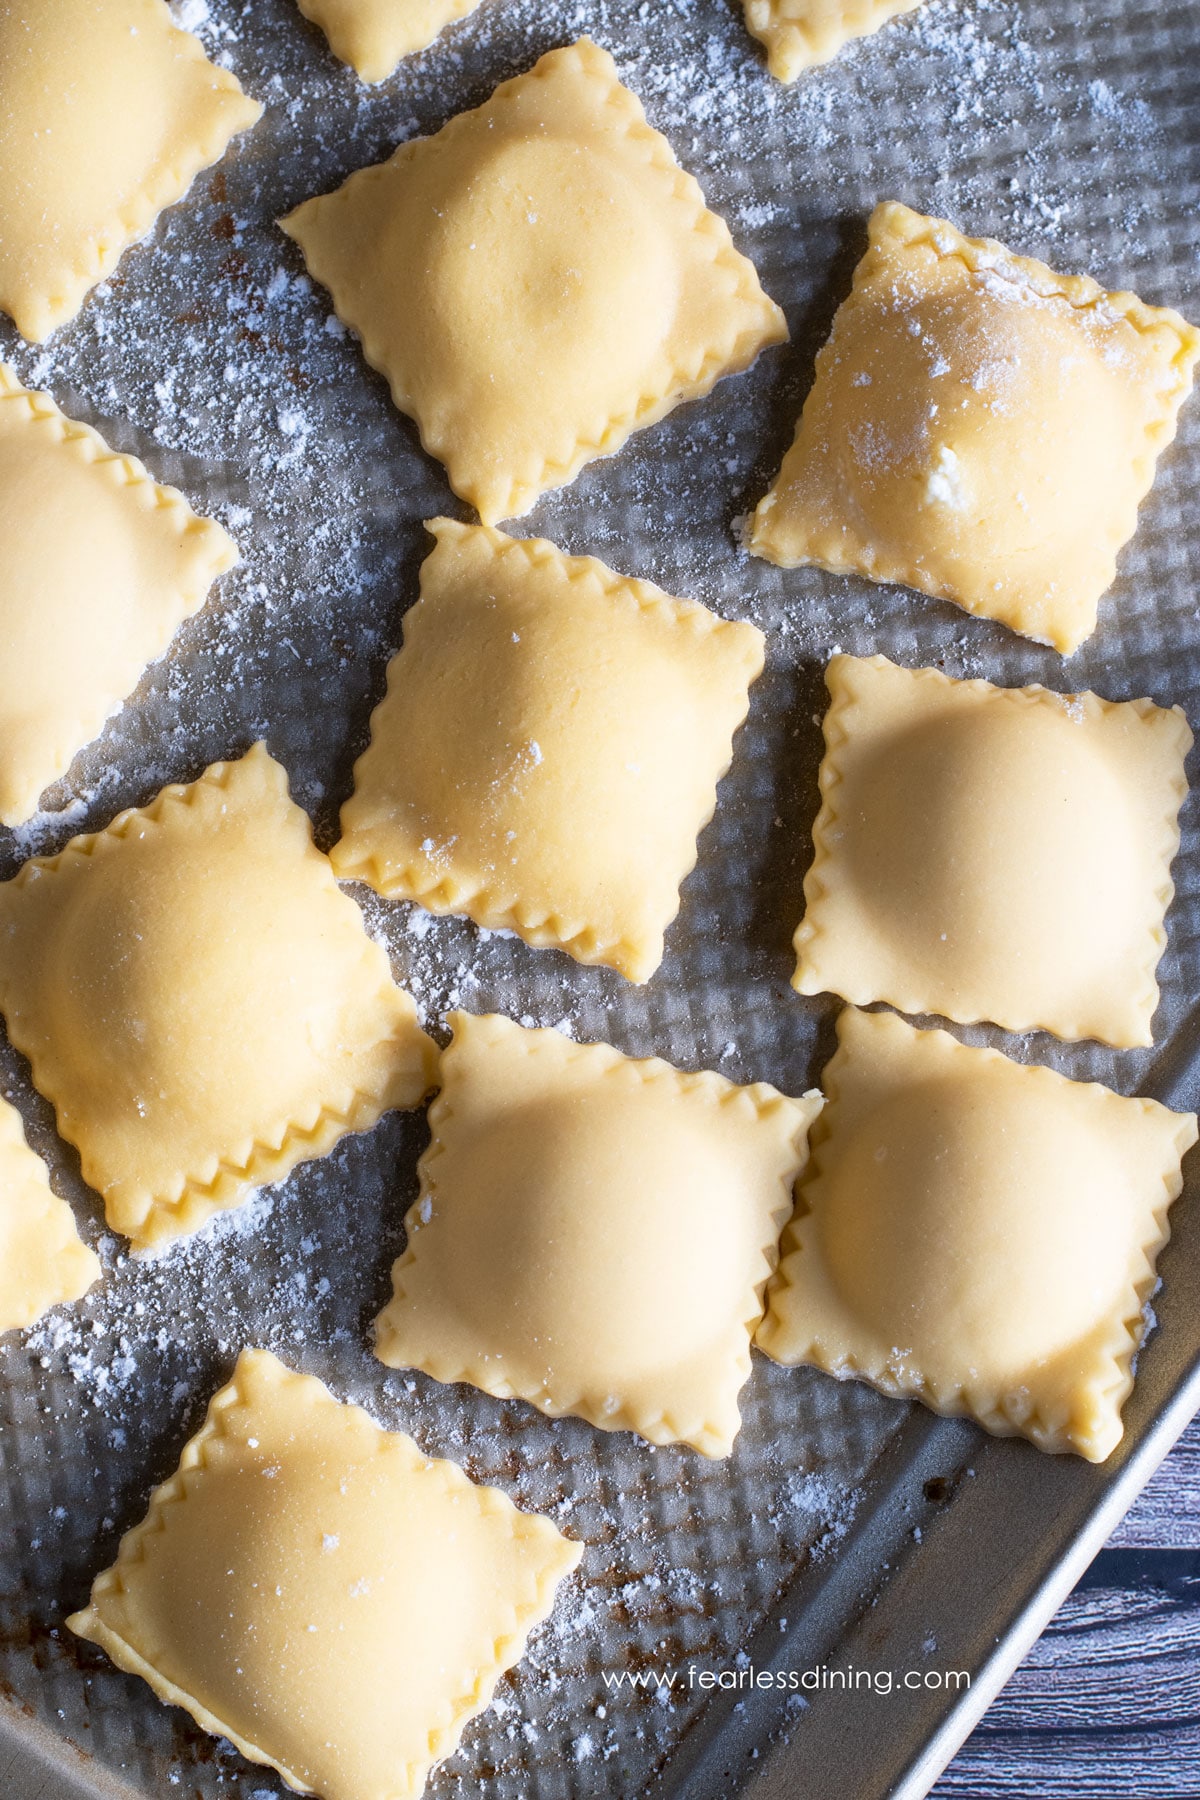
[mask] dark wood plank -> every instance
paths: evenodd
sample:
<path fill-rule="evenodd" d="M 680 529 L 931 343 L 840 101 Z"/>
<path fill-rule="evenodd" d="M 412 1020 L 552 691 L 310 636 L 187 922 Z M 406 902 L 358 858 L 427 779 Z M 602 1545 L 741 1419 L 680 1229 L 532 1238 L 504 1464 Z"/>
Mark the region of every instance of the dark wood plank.
<path fill-rule="evenodd" d="M 1110 1540 L 1111 1545 L 1126 1547 L 1200 1549 L 1200 1418 L 1190 1426 Z"/>
<path fill-rule="evenodd" d="M 1200 1791 L 1200 1551 L 1105 1550 L 933 1790 L 937 1800 L 1195 1800 Z"/>
<path fill-rule="evenodd" d="M 1195 1422 L 932 1792 L 937 1800 L 1197 1800 L 1200 1795 L 1200 1425 Z"/>

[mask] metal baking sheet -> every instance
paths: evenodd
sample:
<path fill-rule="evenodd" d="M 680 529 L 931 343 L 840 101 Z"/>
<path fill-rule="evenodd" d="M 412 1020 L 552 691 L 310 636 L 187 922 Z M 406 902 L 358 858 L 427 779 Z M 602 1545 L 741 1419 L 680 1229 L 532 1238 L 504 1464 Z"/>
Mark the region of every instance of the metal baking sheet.
<path fill-rule="evenodd" d="M 1191 0 L 934 0 L 785 91 L 768 78 L 733 0 L 490 0 L 377 90 L 361 86 L 287 0 L 183 0 L 179 15 L 268 107 L 263 123 L 135 248 L 74 324 L 37 350 L 0 328 L 0 354 L 232 527 L 245 559 L 24 830 L 0 838 L 0 875 L 265 734 L 327 844 L 416 581 L 427 515 L 461 509 L 272 221 L 408 136 L 431 131 L 552 46 L 587 30 L 606 46 L 788 312 L 793 342 L 641 436 L 519 525 L 767 628 L 772 652 L 660 972 L 647 987 L 356 892 L 402 979 L 435 1019 L 451 1004 L 487 1008 L 797 1092 L 820 1078 L 835 1006 L 792 995 L 790 946 L 816 807 L 823 664 L 835 646 L 997 680 L 1177 701 L 1200 720 L 1196 489 L 1200 405 L 1186 412 L 1093 639 L 1070 663 L 945 605 L 813 571 L 785 574 L 738 552 L 735 525 L 774 473 L 876 200 L 892 196 L 1197 317 L 1199 33 Z M 921 1795 L 1200 1399 L 1200 1221 L 1193 1192 L 1181 1200 L 1123 1447 L 1103 1468 L 1050 1458 L 813 1373 L 756 1362 L 736 1454 L 722 1465 L 381 1368 L 369 1355 L 368 1323 L 386 1293 L 426 1127 L 395 1115 L 152 1265 L 127 1261 L 17 1057 L 4 1051 L 3 1081 L 107 1269 L 89 1299 L 0 1347 L 0 1795 L 265 1800 L 283 1789 L 60 1629 L 176 1457 L 243 1342 L 264 1344 L 587 1541 L 583 1573 L 429 1792 L 510 1800 Z M 965 1032 L 1074 1074 L 1195 1106 L 1200 958 L 1200 811 L 1187 805 L 1155 1053 Z M 876 1675 L 870 1689 L 658 1688 L 656 1671 L 746 1668 L 841 1668 Z M 972 1684 L 881 1691 L 883 1671 L 970 1671 Z"/>

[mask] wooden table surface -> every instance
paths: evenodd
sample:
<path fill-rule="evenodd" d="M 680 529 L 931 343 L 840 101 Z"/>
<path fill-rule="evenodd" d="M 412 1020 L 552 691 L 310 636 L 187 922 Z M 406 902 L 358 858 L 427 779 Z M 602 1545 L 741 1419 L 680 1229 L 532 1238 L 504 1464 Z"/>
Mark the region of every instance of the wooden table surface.
<path fill-rule="evenodd" d="M 1200 1418 L 1191 1426 L 931 1793 L 935 1800 L 1200 1800 Z"/>

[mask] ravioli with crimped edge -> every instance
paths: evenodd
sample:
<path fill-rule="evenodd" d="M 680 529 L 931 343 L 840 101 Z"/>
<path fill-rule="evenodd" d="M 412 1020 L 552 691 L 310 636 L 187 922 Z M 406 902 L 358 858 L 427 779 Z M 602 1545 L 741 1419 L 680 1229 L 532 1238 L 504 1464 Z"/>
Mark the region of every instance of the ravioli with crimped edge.
<path fill-rule="evenodd" d="M 793 81 L 807 69 L 830 61 L 847 43 L 871 35 L 896 16 L 914 10 L 923 0 L 743 0 L 747 28 L 765 45 L 770 73 L 785 84 Z"/>
<path fill-rule="evenodd" d="M 713 1458 L 729 1454 L 740 1424 L 738 1394 L 750 1374 L 750 1343 L 797 1176 L 806 1161 L 808 1128 L 822 1106 L 819 1093 L 792 1099 L 763 1083 L 740 1087 L 713 1072 L 683 1073 L 660 1059 L 630 1059 L 606 1044 L 577 1044 L 554 1030 L 528 1030 L 502 1017 L 454 1013 L 452 1044 L 442 1055 L 440 1093 L 431 1110 L 432 1141 L 420 1164 L 421 1199 L 409 1216 L 409 1246 L 393 1267 L 393 1297 L 376 1323 L 376 1354 L 391 1367 L 418 1367 L 443 1382 L 469 1382 L 496 1397 L 522 1397 L 551 1415 L 574 1414 L 601 1428 L 630 1430 L 655 1443 L 683 1442 Z"/>
<path fill-rule="evenodd" d="M 1068 1039 L 1094 1037 L 1118 1047 L 1149 1046 L 1158 996 L 1156 969 L 1164 949 L 1191 733 L 1180 708 L 1160 708 L 1147 699 L 1114 703 L 1089 692 L 1067 696 L 1038 686 L 1006 690 L 981 680 L 957 681 L 935 669 L 902 669 L 882 657 L 831 659 L 814 860 L 804 882 L 806 911 L 796 933 L 795 988 L 808 995 L 830 990 L 859 1005 L 885 999 L 906 1013 L 939 1013 L 960 1022 L 989 1020 L 1015 1032 L 1041 1028 Z"/>
<path fill-rule="evenodd" d="M 4 103 L 0 111 L 0 308 L 10 314 L 24 338 L 39 342 L 76 315 L 89 291 L 113 271 L 125 250 L 149 231 L 160 211 L 182 198 L 196 174 L 221 158 L 233 136 L 257 121 L 263 108 L 243 93 L 233 73 L 209 61 L 198 38 L 176 26 L 164 0 L 6 0 L 0 11 L 0 57 Z"/>
<path fill-rule="evenodd" d="M 185 1445 L 176 1473 L 153 1492 L 145 1519 L 124 1536 L 116 1562 L 95 1579 L 89 1604 L 67 1621 L 73 1631 L 101 1646 L 119 1667 L 145 1679 L 162 1701 L 185 1708 L 205 1731 L 230 1740 L 249 1760 L 275 1768 L 291 1788 L 331 1800 L 418 1800 L 432 1766 L 454 1751 L 468 1722 L 490 1704 L 498 1679 L 521 1660 L 530 1630 L 550 1615 L 559 1583 L 577 1564 L 583 1550 L 546 1519 L 520 1511 L 496 1488 L 476 1485 L 454 1463 L 430 1459 L 403 1433 L 384 1430 L 358 1407 L 340 1404 L 318 1379 L 291 1371 L 266 1350 L 244 1350 L 229 1382 L 214 1395 L 202 1429 Z"/>
<path fill-rule="evenodd" d="M 445 465 L 452 486 L 490 524 L 528 512 L 542 492 L 569 484 L 587 462 L 618 450 L 630 434 L 710 390 L 722 375 L 748 367 L 764 347 L 787 338 L 785 319 L 662 136 L 649 127 L 638 99 L 619 82 L 612 58 L 587 38 L 543 56 L 529 72 L 501 85 L 483 106 L 454 118 L 435 136 L 403 144 L 387 162 L 356 172 L 337 192 L 305 202 L 281 224 L 300 245 L 311 274 L 330 290 L 338 316 L 358 334 L 367 361 L 387 378 L 396 406 L 416 419 L 425 448 Z"/>
<path fill-rule="evenodd" d="M 748 547 L 785 568 L 807 564 L 920 589 L 1069 654 L 1096 628 L 1099 601 L 1115 577 L 1117 554 L 1136 529 L 1138 507 L 1153 483 L 1157 458 L 1171 440 L 1200 355 L 1200 333 L 1170 308 L 1148 306 L 1130 292 L 1107 292 L 1088 276 L 1065 276 L 990 239 L 968 239 L 952 225 L 890 201 L 876 208 L 869 223 L 869 246 L 816 365 L 816 378 L 778 477 L 753 516 Z"/>
<path fill-rule="evenodd" d="M 386 953 L 367 933 L 360 912 L 312 841 L 308 816 L 289 798 L 287 774 L 260 743 L 238 761 L 214 764 L 192 784 L 169 786 L 147 807 L 124 812 L 103 831 L 74 839 L 55 857 L 33 859 L 0 888 L 0 1005 L 13 1043 L 30 1058 L 37 1088 L 54 1104 L 60 1133 L 79 1149 L 84 1177 L 103 1195 L 108 1223 L 147 1250 L 194 1231 L 216 1212 L 238 1205 L 258 1186 L 281 1180 L 296 1164 L 325 1155 L 342 1136 L 370 1128 L 389 1108 L 416 1106 L 432 1084 L 436 1049 L 420 1028 L 413 1000 L 393 983 Z"/>
<path fill-rule="evenodd" d="M 822 1076 L 827 1106 L 814 1132 L 812 1154 L 756 1341 L 774 1360 L 865 1380 L 889 1395 L 917 1398 L 941 1414 L 967 1414 L 996 1435 L 1022 1434 L 1042 1449 L 1104 1461 L 1122 1437 L 1121 1409 L 1131 1390 L 1159 1253 L 1169 1237 L 1168 1211 L 1182 1187 L 1181 1159 L 1197 1139 L 1196 1116 L 1010 1060 L 995 1050 L 966 1047 L 943 1031 L 920 1031 L 891 1014 L 846 1010 L 838 1021 L 838 1050 Z"/>
<path fill-rule="evenodd" d="M 568 557 L 547 541 L 512 539 L 494 529 L 436 519 L 428 525 L 437 543 L 421 569 L 421 598 L 404 618 L 404 645 L 389 666 L 387 692 L 372 717 L 370 745 L 354 767 L 354 793 L 341 810 L 342 838 L 330 854 L 339 877 L 361 879 L 389 898 L 414 900 L 436 912 L 465 913 L 483 927 L 512 930 L 532 944 L 560 947 L 582 962 L 609 965 L 636 982 L 648 979 L 664 956 L 664 935 L 679 906 L 681 884 L 696 860 L 698 835 L 711 817 L 764 654 L 764 635 L 749 623 L 724 621 L 703 606 L 615 573 L 594 558 Z"/>
<path fill-rule="evenodd" d="M 393 73 L 401 59 L 431 44 L 444 27 L 473 10 L 480 0 L 298 0 L 300 11 L 323 31 L 335 56 L 349 64 L 364 81 L 375 85 Z"/>
<path fill-rule="evenodd" d="M 219 523 L 197 516 L 179 491 L 156 482 L 137 458 L 114 451 L 94 430 L 63 415 L 48 394 L 25 389 L 12 370 L 0 362 L 0 504 L 5 521 L 0 576 L 0 637 L 3 641 L 5 680 L 0 695 L 0 822 L 15 827 L 36 811 L 41 794 L 67 771 L 76 753 L 99 734 L 107 718 L 133 690 L 147 665 L 163 653 L 180 624 L 202 606 L 213 582 L 237 562 L 237 548 Z"/>
<path fill-rule="evenodd" d="M 0 1098 L 0 1332 L 29 1327 L 53 1306 L 81 1298 L 101 1276 L 101 1265 L 95 1253 L 81 1239 L 70 1207 L 51 1190 L 46 1166 L 27 1143 L 20 1115 L 10 1103 Z"/>

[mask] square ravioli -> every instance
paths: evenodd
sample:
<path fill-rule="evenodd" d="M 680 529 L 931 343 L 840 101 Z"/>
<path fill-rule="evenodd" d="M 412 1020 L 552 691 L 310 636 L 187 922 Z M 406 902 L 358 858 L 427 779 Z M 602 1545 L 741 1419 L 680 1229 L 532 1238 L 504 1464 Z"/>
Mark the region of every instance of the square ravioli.
<path fill-rule="evenodd" d="M 1157 456 L 1171 440 L 1200 352 L 1200 334 L 1171 309 L 1147 306 L 1130 293 L 1107 293 L 1086 276 L 1063 276 L 988 239 L 969 239 L 944 222 L 886 202 L 871 215 L 868 248 L 816 364 L 816 378 L 778 477 L 754 515 L 748 547 L 784 568 L 805 564 L 911 586 L 1070 654 L 1095 629 L 1099 600 L 1114 579 L 1117 553 L 1135 531 L 1138 505 L 1152 484 Z"/>
<path fill-rule="evenodd" d="M 468 1721 L 490 1705 L 498 1678 L 520 1661 L 530 1630 L 549 1616 L 558 1584 L 578 1563 L 583 1550 L 546 1519 L 520 1511 L 497 1489 L 475 1485 L 456 1464 L 428 1459 L 407 1435 L 382 1429 L 359 1407 L 340 1404 L 318 1379 L 292 1372 L 265 1350 L 245 1350 L 230 1381 L 212 1399 L 203 1428 L 185 1445 L 177 1472 L 152 1494 L 146 1518 L 123 1538 L 117 1562 L 95 1580 L 89 1605 L 66 1621 L 75 1633 L 100 1645 L 118 1666 L 145 1679 L 162 1701 L 185 1708 L 205 1731 L 226 1738 L 251 1761 L 274 1767 L 292 1789 L 334 1800 L 417 1800 L 433 1764 L 453 1752 Z"/>
<path fill-rule="evenodd" d="M 0 1332 L 31 1326 L 52 1306 L 81 1298 L 102 1274 L 98 1257 L 80 1239 L 70 1207 L 51 1190 L 45 1164 L 28 1146 L 19 1114 L 11 1104 L 0 1098 Z"/>
<path fill-rule="evenodd" d="M 480 0 L 297 0 L 301 13 L 323 31 L 335 56 L 352 67 L 364 81 L 375 84 L 388 78 L 403 57 L 429 45 L 446 25 L 472 11 Z"/>
<path fill-rule="evenodd" d="M 289 799 L 286 773 L 259 744 L 239 761 L 215 764 L 189 786 L 167 786 L 149 807 L 122 813 L 105 831 L 73 839 L 57 857 L 32 859 L 0 891 L 0 1003 L 13 1043 L 31 1060 L 34 1082 L 55 1107 L 60 1133 L 79 1150 L 84 1176 L 104 1197 L 108 1222 L 142 1249 L 191 1233 L 216 1211 L 237 1205 L 256 1187 L 281 1180 L 297 1163 L 325 1155 L 345 1133 L 366 1130 L 389 1108 L 416 1106 L 431 1086 L 436 1054 L 408 995 L 393 984 L 385 951 L 368 936 L 357 906 L 338 887 L 328 860 L 313 845 L 307 815 Z"/>
<path fill-rule="evenodd" d="M 711 817 L 752 683 L 762 668 L 765 639 L 755 626 L 722 621 L 696 602 L 671 597 L 650 584 L 618 576 L 594 559 L 566 556 L 544 540 L 513 540 L 495 530 L 438 519 L 428 525 L 437 543 L 421 570 L 421 598 L 404 619 L 404 646 L 389 666 L 387 695 L 373 714 L 371 744 L 355 766 L 355 791 L 342 809 L 342 838 L 331 854 L 339 877 L 364 880 L 386 897 L 416 900 L 432 911 L 465 913 L 483 927 L 512 930 L 532 944 L 557 946 L 583 962 L 607 964 L 634 981 L 647 980 L 662 959 L 665 931 L 678 910 L 680 884 L 696 862 L 696 837 Z"/>
<path fill-rule="evenodd" d="M 923 0 L 743 0 L 747 28 L 766 47 L 770 72 L 781 81 L 789 84 L 808 68 L 830 61 L 848 41 L 871 35 L 895 16 L 914 10 Z"/>
<path fill-rule="evenodd" d="M 896 1397 L 913 1396 L 942 1414 L 971 1416 L 994 1435 L 1024 1435 L 1041 1449 L 1103 1461 L 1122 1436 L 1121 1409 L 1133 1385 L 1133 1364 L 1146 1332 L 1145 1304 L 1154 1288 L 1156 1259 L 1169 1234 L 1168 1209 L 1182 1188 L 1181 1159 L 1197 1138 L 1196 1117 L 1012 1061 L 994 1050 L 964 1047 L 946 1032 L 917 1030 L 892 1015 L 845 1011 L 838 1022 L 839 1046 L 822 1079 L 828 1103 L 814 1136 L 810 1169 L 784 1239 L 757 1345 L 780 1363 L 812 1365 L 839 1377 L 857 1377 Z"/>
<path fill-rule="evenodd" d="M 0 505 L 4 519 L 4 555 L 0 567 L 0 641 L 3 645 L 5 682 L 0 694 L 0 823 L 15 827 L 36 810 L 41 793 L 66 772 L 76 752 L 97 736 L 113 709 L 133 690 L 146 666 L 162 654 L 179 625 L 202 605 L 213 581 L 237 562 L 237 548 L 218 523 L 196 516 L 180 493 L 155 482 L 138 459 L 114 452 L 93 429 L 66 418 L 47 394 L 25 390 L 10 368 L 0 362 Z"/>
<path fill-rule="evenodd" d="M 763 347 L 787 338 L 783 316 L 662 136 L 648 127 L 639 101 L 619 82 L 611 56 L 586 39 L 543 56 L 529 73 L 501 85 L 482 107 L 456 117 L 433 137 L 404 143 L 387 162 L 355 173 L 337 192 L 308 201 L 283 221 L 314 277 L 330 290 L 338 316 L 358 333 L 366 360 L 387 378 L 396 406 L 416 419 L 425 449 L 445 465 L 451 485 L 489 523 L 526 513 L 545 490 L 569 484 L 585 463 L 618 450 L 631 433 L 711 389 L 722 375 L 748 367 Z"/>
<path fill-rule="evenodd" d="M 1180 843 L 1178 813 L 1188 788 L 1183 765 L 1193 737 L 1180 709 L 1162 709 L 1145 699 L 1116 703 L 1089 693 L 1062 695 L 1040 687 L 1008 689 L 895 666 L 883 658 L 837 655 L 829 663 L 821 808 L 813 830 L 815 857 L 804 883 L 806 912 L 794 938 L 798 959 L 793 985 L 803 994 L 831 991 L 859 1005 L 884 999 L 906 1013 L 938 1013 L 959 1022 L 987 1020 L 1013 1031 L 1048 1030 L 1066 1039 L 1095 1038 L 1118 1047 L 1149 1046 L 1159 993 L 1154 974 L 1166 944 L 1164 919 L 1174 893 L 1169 870 Z"/>
<path fill-rule="evenodd" d="M 163 0 L 6 0 L 0 11 L 0 48 L 4 101 L 0 114 L 0 304 L 28 340 L 40 341 L 76 315 L 90 289 L 112 272 L 125 249 L 149 231 L 160 211 L 182 197 L 199 171 L 220 159 L 232 137 L 258 120 L 262 108 L 243 93 L 234 75 L 207 60 L 198 38 L 176 27 Z"/>
<path fill-rule="evenodd" d="M 442 1057 L 441 1091 L 431 1110 L 432 1141 L 420 1164 L 421 1198 L 408 1217 L 409 1244 L 393 1268 L 393 1297 L 376 1322 L 376 1355 L 389 1366 L 420 1368 L 443 1383 L 468 1382 L 499 1398 L 521 1397 L 552 1416 L 572 1414 L 606 1430 L 632 1430 L 655 1444 L 682 1442 L 713 1458 L 729 1454 L 740 1425 L 738 1394 L 750 1374 L 750 1341 L 807 1150 L 807 1132 L 822 1103 L 818 1093 L 790 1099 L 764 1083 L 742 1088 L 712 1072 L 682 1073 L 659 1059 L 632 1060 L 605 1044 L 579 1045 L 550 1029 L 526 1030 L 503 1017 L 454 1013 L 449 1020 L 455 1037 Z"/>

